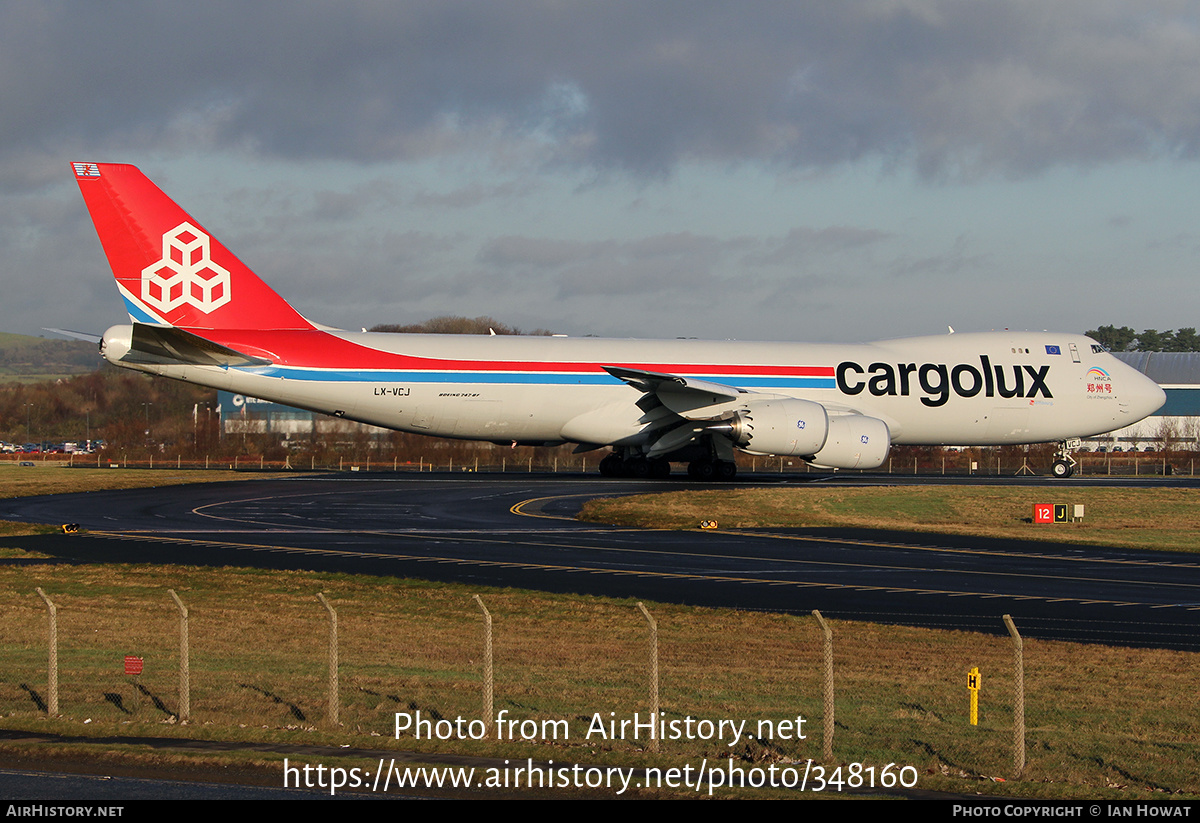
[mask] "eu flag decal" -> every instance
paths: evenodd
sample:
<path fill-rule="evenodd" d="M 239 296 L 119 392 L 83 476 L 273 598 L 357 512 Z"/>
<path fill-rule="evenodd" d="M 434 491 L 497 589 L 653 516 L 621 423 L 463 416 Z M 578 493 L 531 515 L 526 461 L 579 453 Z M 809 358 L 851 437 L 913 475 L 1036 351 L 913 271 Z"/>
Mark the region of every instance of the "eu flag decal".
<path fill-rule="evenodd" d="M 1058 345 L 1046 345 L 1045 347 L 1047 355 L 1061 355 L 1061 350 Z"/>

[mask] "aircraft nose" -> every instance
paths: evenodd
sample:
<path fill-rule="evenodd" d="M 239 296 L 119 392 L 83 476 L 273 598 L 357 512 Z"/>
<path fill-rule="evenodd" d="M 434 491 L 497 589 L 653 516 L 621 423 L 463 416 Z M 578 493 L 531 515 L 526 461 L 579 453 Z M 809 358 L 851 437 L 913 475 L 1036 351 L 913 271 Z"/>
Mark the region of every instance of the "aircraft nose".
<path fill-rule="evenodd" d="M 1165 391 L 1155 382 L 1140 372 L 1130 369 L 1134 373 L 1129 375 L 1127 386 L 1121 394 L 1129 396 L 1121 398 L 1123 407 L 1127 405 L 1129 413 L 1135 418 L 1140 420 L 1158 411 L 1166 402 Z"/>

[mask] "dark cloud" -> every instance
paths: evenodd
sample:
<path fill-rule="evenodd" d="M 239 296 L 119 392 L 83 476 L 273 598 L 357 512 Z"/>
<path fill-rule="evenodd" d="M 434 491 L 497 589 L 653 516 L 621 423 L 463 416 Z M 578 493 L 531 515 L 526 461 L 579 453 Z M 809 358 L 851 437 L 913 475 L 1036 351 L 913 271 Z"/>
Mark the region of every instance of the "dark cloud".
<path fill-rule="evenodd" d="M 1011 0 L 984 4 L 944 0 L 856 2 L 645 2 L 561 3 L 548 0 L 492 4 L 461 0 L 398 3 L 11 3 L 0 12 L 0 186 L 25 187 L 61 174 L 61 153 L 220 148 L 294 159 L 333 158 L 367 162 L 433 155 L 473 148 L 538 164 L 568 162 L 661 176 L 687 157 L 819 166 L 875 157 L 916 164 L 926 175 L 1029 174 L 1051 166 L 1160 155 L 1193 157 L 1200 146 L 1200 25 L 1187 3 Z"/>
<path fill-rule="evenodd" d="M 5 252 L 0 258 L 0 280 L 4 285 L 5 331 L 39 334 L 41 327 L 57 325 L 56 320 L 82 331 L 99 334 L 116 319 L 124 317 L 124 311 L 95 232 L 79 204 L 54 197 L 27 196 L 0 199 L 0 246 Z"/>
<path fill-rule="evenodd" d="M 454 313 L 574 331 L 757 336 L 862 336 L 850 327 L 940 328 L 950 306 L 986 324 L 1003 312 L 1038 312 L 1023 295 L 1088 251 L 1068 221 L 1021 244 L 1020 187 L 996 185 L 988 191 L 1007 200 L 981 209 L 970 188 L 922 187 L 929 213 L 904 215 L 916 198 L 867 201 L 888 184 L 872 185 L 875 169 L 916 169 L 927 181 L 1026 178 L 1063 166 L 1081 169 L 1147 159 L 1191 159 L 1200 147 L 1200 15 L 1180 2 L 888 0 L 722 3 L 709 0 L 478 3 L 474 0 L 326 3 L 53 2 L 0 4 L 0 241 L 12 323 L 91 327 L 91 316 L 120 317 L 120 305 L 65 162 L 76 158 L 136 163 L 313 319 L 354 327 Z M 1186 194 L 1140 193 L 1086 218 L 1133 230 L 1161 220 L 1144 201 L 1186 211 Z M 1163 220 L 1159 240 L 1131 236 L 1123 247 L 1161 246 L 1163 258 L 1196 255 L 1196 240 L 1178 220 Z M 757 188 L 702 195 L 725 170 L 729 180 L 775 173 L 781 198 Z M 1013 221 L 1003 233 L 1027 253 L 1001 278 L 1005 262 L 988 224 L 973 226 L 972 207 L 987 221 Z M 676 198 L 728 197 L 696 211 Z M 1155 178 L 1116 174 L 1121 185 L 1156 186 Z M 212 179 L 196 169 L 214 157 L 225 160 Z M 691 160 L 706 164 L 658 185 Z M 815 198 L 792 216 L 797 191 Z M 1078 238 L 1056 257 L 1055 237 Z M 1063 190 L 1064 216 L 1079 211 Z"/>

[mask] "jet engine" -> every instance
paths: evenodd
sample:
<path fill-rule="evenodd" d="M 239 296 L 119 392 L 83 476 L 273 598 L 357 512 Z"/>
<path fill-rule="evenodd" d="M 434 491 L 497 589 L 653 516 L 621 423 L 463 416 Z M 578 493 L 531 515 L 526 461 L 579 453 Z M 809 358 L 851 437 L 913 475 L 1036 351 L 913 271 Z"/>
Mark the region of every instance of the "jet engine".
<path fill-rule="evenodd" d="M 750 403 L 729 421 L 729 435 L 736 445 L 749 453 L 793 456 L 812 455 L 825 445 L 829 422 L 825 408 L 819 403 L 796 399 L 772 399 Z"/>
<path fill-rule="evenodd" d="M 881 466 L 887 458 L 890 448 L 890 434 L 887 424 L 880 419 L 857 414 L 849 414 L 830 418 L 828 425 L 828 435 L 822 448 L 812 454 L 811 463 L 822 467 L 871 469 Z"/>

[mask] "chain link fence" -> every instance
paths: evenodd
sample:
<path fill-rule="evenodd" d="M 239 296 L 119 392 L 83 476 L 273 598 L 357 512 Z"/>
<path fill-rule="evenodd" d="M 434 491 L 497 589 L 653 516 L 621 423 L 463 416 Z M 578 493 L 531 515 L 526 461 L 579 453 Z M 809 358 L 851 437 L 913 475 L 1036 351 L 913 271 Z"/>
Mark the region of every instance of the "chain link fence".
<path fill-rule="evenodd" d="M 234 591 L 176 584 L 178 603 L 164 589 L 117 575 L 57 590 L 49 581 L 42 587 L 55 610 L 57 711 L 63 722 L 128 728 L 130 724 L 203 724 L 206 735 L 220 735 L 219 727 L 275 730 L 336 729 L 346 743 L 377 748 L 403 724 L 395 747 L 478 753 L 499 739 L 530 745 L 531 756 L 562 760 L 651 751 L 673 758 L 735 758 L 752 762 L 894 763 L 970 781 L 1014 778 L 1200 792 L 1200 713 L 1193 699 L 1197 658 L 1195 653 L 1025 640 L 1022 658 L 997 615 L 997 635 L 827 620 L 829 640 L 814 616 L 719 611 L 658 604 L 641 611 L 638 604 L 500 591 L 469 595 L 432 584 L 389 583 L 383 591 L 324 589 L 325 606 L 302 582 L 246 572 L 237 577 L 245 586 Z M 6 597 L 0 631 L 0 709 L 9 720 L 50 715 L 48 604 L 32 591 Z M 980 669 L 979 723 L 970 726 L 967 672 Z M 126 656 L 141 660 L 141 674 L 125 674 Z"/>

